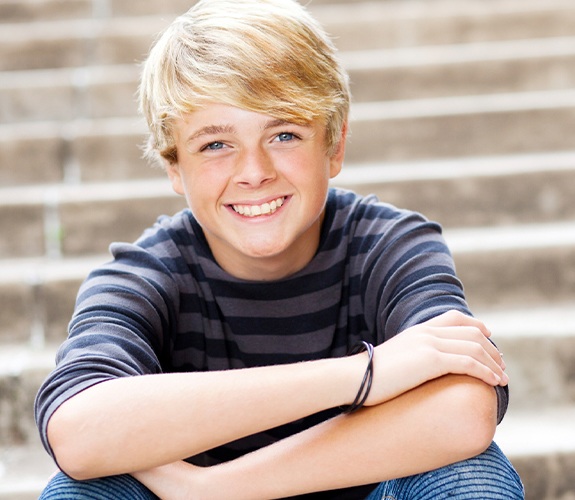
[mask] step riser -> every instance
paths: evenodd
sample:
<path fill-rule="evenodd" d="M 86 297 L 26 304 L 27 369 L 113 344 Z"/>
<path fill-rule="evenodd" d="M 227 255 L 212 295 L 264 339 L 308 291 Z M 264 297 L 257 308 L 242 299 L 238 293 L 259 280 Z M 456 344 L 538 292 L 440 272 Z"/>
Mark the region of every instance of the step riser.
<path fill-rule="evenodd" d="M 521 478 L 525 488 L 525 500 L 555 500 L 562 499 L 567 500 L 575 498 L 575 480 L 572 472 L 575 468 L 575 453 L 557 453 L 550 455 L 541 455 L 521 457 L 510 457 L 511 461 Z"/>
<path fill-rule="evenodd" d="M 44 85 L 36 87 L 22 86 L 15 88 L 0 89 L 0 123 L 10 123 L 30 121 L 63 121 L 81 118 L 90 118 L 129 117 L 137 114 L 137 105 L 135 97 L 137 86 L 137 81 L 121 82 L 111 82 L 107 83 L 93 84 L 76 88 L 69 84 Z"/>
<path fill-rule="evenodd" d="M 548 10 L 530 10 L 527 3 L 515 3 L 516 10 L 498 11 L 493 5 L 482 2 L 460 2 L 461 12 L 458 16 L 441 15 L 449 10 L 441 10 L 436 2 L 423 2 L 419 4 L 415 15 L 410 15 L 410 2 L 397 2 L 391 9 L 384 5 L 376 6 L 375 1 L 367 8 L 348 11 L 336 21 L 333 13 L 318 11 L 317 17 L 324 25 L 328 33 L 335 35 L 335 42 L 340 50 L 345 51 L 386 48 L 444 45 L 509 40 L 572 36 L 575 19 L 575 11 L 572 4 L 550 2 Z M 451 2 L 450 9 L 457 8 L 457 2 Z"/>
<path fill-rule="evenodd" d="M 43 205 L 35 204 L 37 205 L 0 206 L 0 234 L 5 235 L 0 241 L 0 258 L 9 258 L 42 256 L 46 254 L 45 242 L 44 209 Z"/>
<path fill-rule="evenodd" d="M 506 365 L 506 371 L 510 378 L 511 400 L 510 404 L 514 410 L 533 410 L 575 403 L 575 325 L 573 325 L 573 334 L 569 337 L 559 337 L 548 335 L 543 330 L 537 338 L 524 338 L 520 337 L 510 338 L 499 336 L 497 331 L 493 332 L 498 347 L 504 354 Z"/>
<path fill-rule="evenodd" d="M 392 162 L 439 158 L 450 158 L 514 154 L 568 150 L 572 149 L 575 132 L 575 107 L 554 108 L 542 109 L 405 118 L 355 119 L 351 125 L 352 134 L 348 143 L 346 156 L 348 164 L 367 162 Z M 72 126 L 68 129 L 73 136 L 67 138 L 55 128 L 51 134 L 48 129 L 42 131 L 43 136 L 21 136 L 13 134 L 0 135 L 0 184 L 4 186 L 63 181 L 65 175 L 72 175 L 85 181 L 98 181 L 148 177 L 158 174 L 144 163 L 139 146 L 144 142 L 145 133 L 143 125 L 128 119 L 123 125 L 128 132 L 106 132 L 108 122 L 100 121 L 89 130 L 79 126 L 75 134 Z M 20 168 L 13 168 L 16 160 Z"/>
<path fill-rule="evenodd" d="M 59 20 L 91 17 L 94 13 L 94 0 L 3 0 L 0 4 L 0 19 L 4 22 L 41 22 L 49 20 Z M 95 13 L 101 16 L 143 16 L 163 14 L 177 15 L 186 11 L 193 4 L 193 0 L 164 0 L 160 2 L 135 2 L 131 0 L 105 0 L 106 10 Z M 349 4 L 363 0 L 312 0 L 313 7 L 324 4 Z"/>
<path fill-rule="evenodd" d="M 375 2 L 363 11 L 357 9 L 352 12 L 347 9 L 341 11 L 340 21 L 331 21 L 333 16 L 328 9 L 317 11 L 317 17 L 324 22 L 327 31 L 335 37 L 340 50 L 355 50 L 407 46 L 467 43 L 486 41 L 569 36 L 573 34 L 572 27 L 575 23 L 575 9 L 567 8 L 544 11 L 505 13 L 490 12 L 484 8 L 477 11 L 464 13 L 460 18 L 433 15 L 433 1 L 427 8 L 423 7 L 416 16 L 403 18 L 383 2 L 378 6 Z M 159 17 L 156 23 L 150 23 L 149 31 L 129 23 L 124 26 L 103 21 L 95 29 L 76 32 L 72 20 L 67 30 L 66 24 L 62 24 L 58 32 L 66 34 L 55 37 L 50 26 L 44 35 L 39 30 L 23 41 L 18 35 L 18 28 L 13 25 L 5 28 L 6 34 L 0 46 L 0 71 L 132 63 L 141 60 L 147 52 L 158 31 L 172 18 L 184 11 L 178 9 L 165 11 L 165 20 Z M 98 33 L 96 38 L 90 33 Z"/>
<path fill-rule="evenodd" d="M 399 100 L 418 98 L 424 98 L 532 91 L 537 90 L 563 89 L 575 87 L 575 56 L 571 56 L 522 60 L 513 60 L 466 62 L 455 64 L 442 64 L 419 66 L 404 68 L 378 68 L 350 71 L 352 96 L 356 102 Z"/>
<path fill-rule="evenodd" d="M 454 178 L 442 179 L 427 178 L 414 180 L 362 183 L 353 181 L 353 175 L 343 186 L 365 195 L 373 193 L 381 200 L 399 207 L 407 208 L 420 212 L 430 219 L 440 222 L 443 227 L 481 227 L 485 226 L 548 222 L 575 219 L 575 186 L 573 182 L 575 171 L 569 170 L 555 170 L 542 168 L 538 171 L 505 175 L 480 177 L 466 174 L 465 165 L 461 165 L 461 175 Z M 433 165 L 429 165 L 431 175 L 433 173 Z M 410 165 L 405 166 L 407 176 Z M 486 158 L 486 166 L 491 162 Z M 338 184 L 336 177 L 334 184 Z"/>
<path fill-rule="evenodd" d="M 73 309 L 78 289 L 81 284 L 83 277 L 79 276 L 75 278 L 58 279 L 40 283 L 34 283 L 4 284 L 0 285 L 0 298 L 6 306 L 0 313 L 2 324 L 0 331 L 0 344 L 42 344 L 46 342 L 53 342 L 60 343 L 65 339 L 67 328 Z"/>
<path fill-rule="evenodd" d="M 91 17 L 92 13 L 92 0 L 61 0 L 37 1 L 33 2 L 24 0 L 3 0 L 0 4 L 0 19 L 4 22 L 8 23 L 17 22 L 40 22 L 50 20 L 57 20 L 83 18 Z"/>
<path fill-rule="evenodd" d="M 432 158 L 448 158 L 530 153 L 547 151 L 568 150 L 572 148 L 572 138 L 575 133 L 575 108 L 562 108 L 493 113 L 421 117 L 417 118 L 354 121 L 351 125 L 352 134 L 347 149 L 347 160 L 352 163 L 387 161 L 396 162 Z"/>
<path fill-rule="evenodd" d="M 395 100 L 463 95 L 470 95 L 575 88 L 575 54 L 570 56 L 528 59 L 472 62 L 467 63 L 427 65 L 404 68 L 377 68 L 377 60 L 373 60 L 374 68 L 362 70 L 351 70 L 352 93 L 356 102 Z M 30 76 L 25 76 L 20 84 L 16 80 L 8 87 L 0 88 L 0 123 L 52 120 L 69 120 L 84 118 L 128 117 L 136 115 L 137 105 L 134 97 L 137 89 L 137 71 L 133 71 L 133 80 L 115 81 L 110 71 L 110 81 L 90 82 L 90 73 L 81 76 L 89 82 L 74 85 L 75 74 L 55 76 L 45 83 L 40 79 L 36 86 L 30 84 Z"/>
<path fill-rule="evenodd" d="M 153 199 L 135 200 L 122 200 L 112 203 L 108 202 L 88 204 L 80 203 L 63 206 L 61 212 L 61 219 L 64 235 L 62 246 L 62 252 L 66 255 L 92 254 L 101 253 L 106 250 L 112 241 L 132 241 L 139 237 L 142 231 L 153 224 L 160 214 L 173 214 L 185 208 L 185 202 L 182 197 L 168 196 L 160 200 Z M 93 244 L 89 243 L 92 238 Z"/>
<path fill-rule="evenodd" d="M 575 299 L 575 248 L 568 246 L 562 247 L 550 247 L 462 253 L 455 252 L 454 256 L 457 272 L 465 286 L 468 300 L 472 308 L 505 307 L 513 306 L 524 307 L 535 306 L 539 304 L 546 304 L 550 305 Z"/>
<path fill-rule="evenodd" d="M 355 190 L 362 194 L 374 193 L 383 201 L 419 212 L 447 227 L 492 226 L 531 223 L 540 223 L 575 219 L 575 185 L 572 181 L 575 175 L 575 165 L 573 170 L 545 170 L 498 176 L 464 176 L 448 179 L 428 179 L 364 183 L 347 182 L 334 184 Z M 41 200 L 23 199 L 21 205 L 0 205 L 0 234 L 12 235 L 0 241 L 0 258 L 36 257 L 54 253 L 69 256 L 105 253 L 110 242 L 118 240 L 132 241 L 161 214 L 172 214 L 185 207 L 184 199 L 170 194 L 141 199 L 136 188 L 125 193 L 125 199 L 100 201 L 90 198 L 90 187 L 78 187 L 79 191 L 87 194 L 81 202 L 63 202 L 56 204 L 49 200 L 44 205 Z"/>
<path fill-rule="evenodd" d="M 142 126 L 137 126 L 130 120 L 125 125 L 127 132 L 123 134 L 98 132 L 79 133 L 72 137 L 66 138 L 67 131 L 59 132 L 58 126 L 54 126 L 53 132 L 42 137 L 32 136 L 26 137 L 2 136 L 0 131 L 0 185 L 5 186 L 63 182 L 66 177 L 80 178 L 84 181 L 110 181 L 123 179 L 146 178 L 159 175 L 158 171 L 149 167 L 142 158 L 142 151 L 140 147 L 144 142 L 145 136 Z"/>
<path fill-rule="evenodd" d="M 0 136 L 0 186 L 7 186 L 46 183 L 55 183 L 62 182 L 64 175 L 64 169 L 66 142 L 60 137 L 53 135 L 46 137 L 38 137 L 27 139 L 15 139 L 11 137 L 4 137 Z"/>
<path fill-rule="evenodd" d="M 38 433 L 31 410 L 33 406 L 35 396 L 40 385 L 46 376 L 46 371 L 33 370 L 31 369 L 24 374 L 11 376 L 0 376 L 0 407 L 1 411 L 0 428 L 0 446 L 17 445 L 32 443 L 38 439 Z"/>

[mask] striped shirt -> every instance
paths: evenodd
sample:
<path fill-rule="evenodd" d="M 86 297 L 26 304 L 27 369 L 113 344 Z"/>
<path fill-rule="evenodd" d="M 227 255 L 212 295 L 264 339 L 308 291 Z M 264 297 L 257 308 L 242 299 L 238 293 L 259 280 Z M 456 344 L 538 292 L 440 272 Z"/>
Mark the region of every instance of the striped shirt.
<path fill-rule="evenodd" d="M 36 401 L 36 415 L 42 438 L 47 450 L 46 426 L 51 415 L 64 401 L 90 386 L 112 378 L 156 373 L 225 370 L 343 356 L 361 339 L 378 345 L 403 330 L 452 309 L 469 314 L 461 283 L 456 276 L 452 258 L 441 234 L 441 227 L 417 214 L 339 189 L 329 190 L 318 251 L 310 263 L 296 274 L 277 281 L 259 282 L 237 279 L 225 272 L 215 261 L 200 227 L 188 209 L 170 217 L 163 217 L 134 244 L 116 243 L 111 246 L 113 261 L 92 272 L 80 289 L 67 340 L 59 350 L 56 368 L 41 388 Z M 201 465 L 211 465 L 234 458 L 310 427 L 338 413 L 333 409 L 226 445 L 191 458 L 191 462 Z M 498 388 L 500 420 L 507 406 L 507 389 Z M 349 498 L 363 498 L 357 488 Z M 328 498 L 345 498 L 331 494 Z"/>

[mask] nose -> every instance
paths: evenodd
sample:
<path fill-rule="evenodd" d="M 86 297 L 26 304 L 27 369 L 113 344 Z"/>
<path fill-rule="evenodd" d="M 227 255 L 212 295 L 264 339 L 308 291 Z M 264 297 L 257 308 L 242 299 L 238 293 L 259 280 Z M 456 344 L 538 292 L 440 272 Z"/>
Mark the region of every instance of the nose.
<path fill-rule="evenodd" d="M 255 148 L 249 151 L 244 151 L 239 155 L 237 163 L 236 170 L 234 177 L 234 182 L 240 186 L 246 188 L 258 187 L 271 181 L 276 178 L 276 172 L 272 160 L 263 148 Z"/>

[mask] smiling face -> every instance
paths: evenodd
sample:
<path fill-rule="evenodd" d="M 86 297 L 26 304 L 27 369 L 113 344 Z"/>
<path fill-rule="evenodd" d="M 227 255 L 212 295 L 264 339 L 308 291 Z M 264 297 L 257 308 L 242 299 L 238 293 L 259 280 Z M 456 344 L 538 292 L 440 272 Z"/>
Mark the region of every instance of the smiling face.
<path fill-rule="evenodd" d="M 324 126 L 318 122 L 307 126 L 290 123 L 265 115 L 222 104 L 210 104 L 177 120 L 174 125 L 178 162 L 168 165 L 168 173 L 174 190 L 185 197 L 192 212 L 202 227 L 215 259 L 224 270 L 239 278 L 251 280 L 271 280 L 283 278 L 303 268 L 313 258 L 318 246 L 329 180 L 341 171 L 344 152 L 345 131 L 338 151 L 332 157 L 327 154 Z"/>

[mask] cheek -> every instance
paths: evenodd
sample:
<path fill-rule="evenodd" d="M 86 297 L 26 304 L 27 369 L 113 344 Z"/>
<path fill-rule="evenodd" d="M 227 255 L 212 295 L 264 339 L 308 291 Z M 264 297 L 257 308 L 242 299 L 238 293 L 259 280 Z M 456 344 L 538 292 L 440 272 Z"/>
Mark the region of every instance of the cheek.
<path fill-rule="evenodd" d="M 195 211 L 200 212 L 212 205 L 220 199 L 226 189 L 227 183 L 226 179 L 214 169 L 204 169 L 203 171 L 192 174 L 185 175 L 183 187 L 188 204 Z"/>

